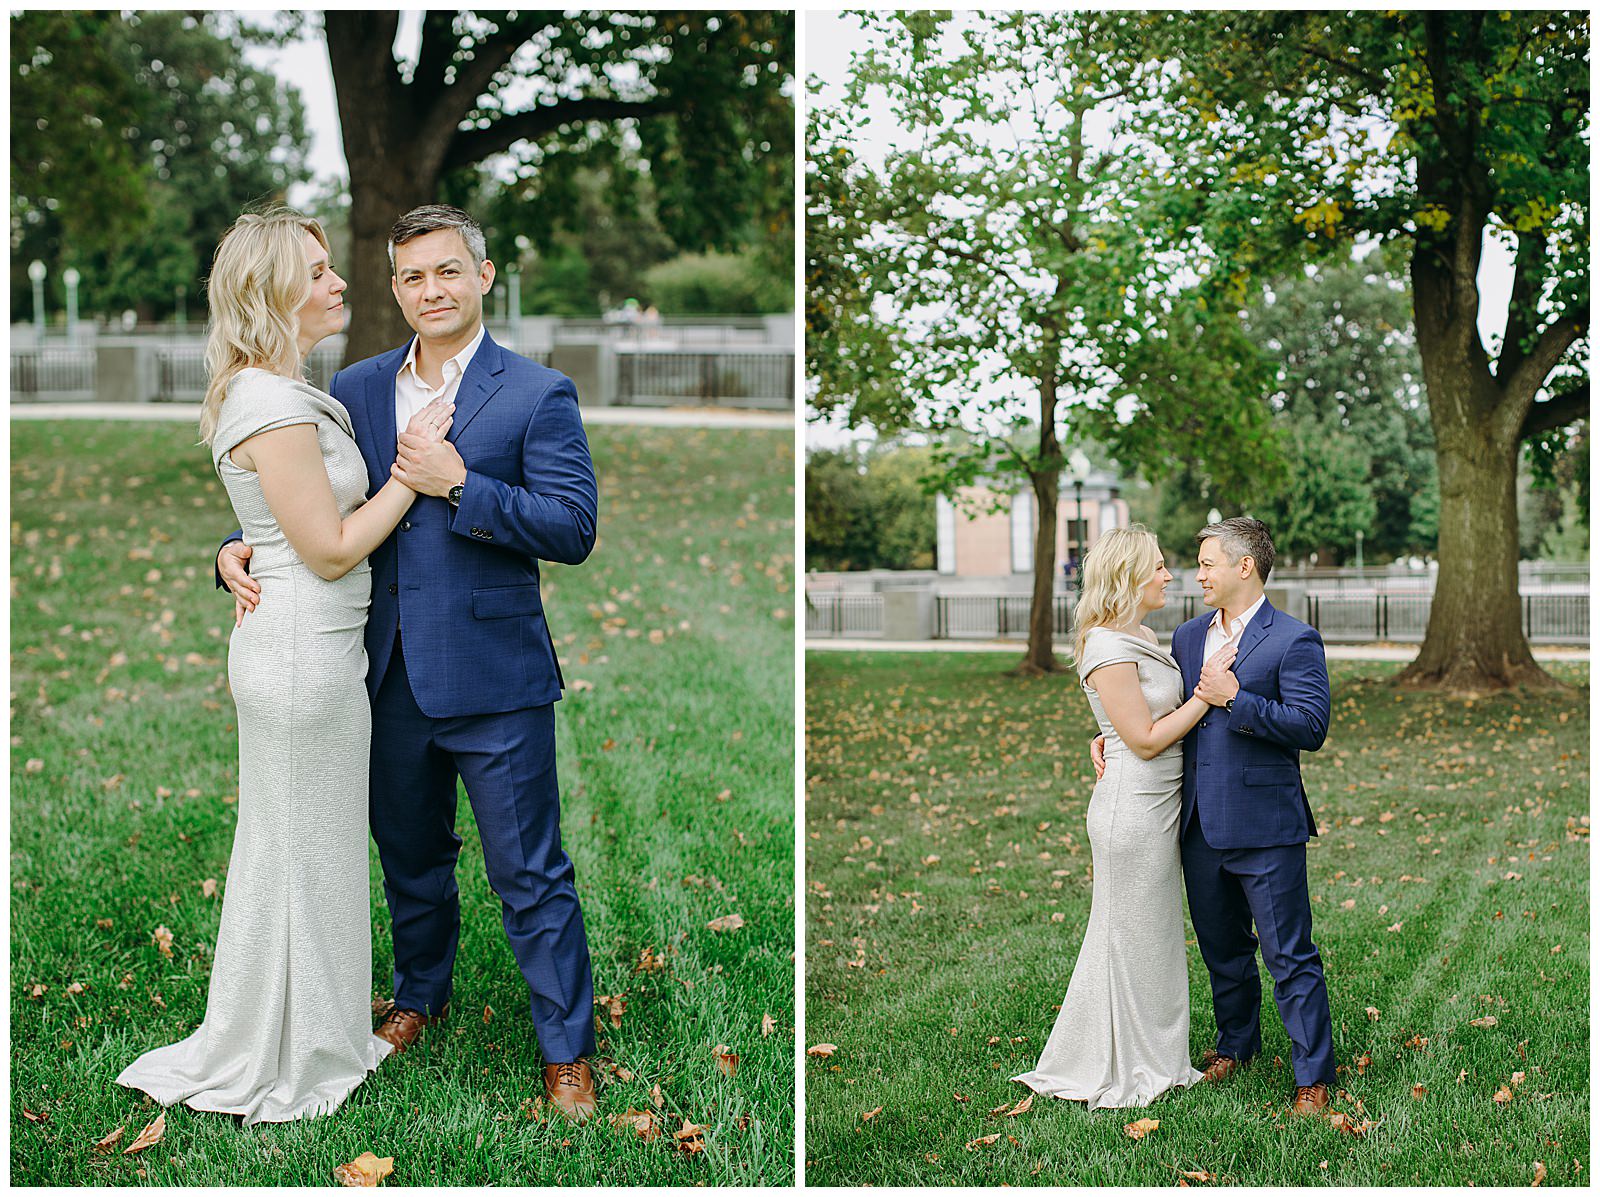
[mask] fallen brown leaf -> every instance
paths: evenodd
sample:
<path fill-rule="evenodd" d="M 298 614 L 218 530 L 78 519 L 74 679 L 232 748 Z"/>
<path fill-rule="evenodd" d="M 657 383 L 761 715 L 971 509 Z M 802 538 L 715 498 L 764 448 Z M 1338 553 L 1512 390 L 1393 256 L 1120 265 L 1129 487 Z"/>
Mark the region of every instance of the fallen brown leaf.
<path fill-rule="evenodd" d="M 1141 1140 L 1159 1127 L 1160 1123 L 1158 1119 L 1143 1118 L 1125 1125 L 1124 1131 L 1126 1136 L 1136 1140 Z"/>
<path fill-rule="evenodd" d="M 764 1013 L 762 1018 L 761 1027 L 761 1032 L 763 1037 L 767 1037 L 771 1035 L 776 1028 L 776 1023 L 769 1014 Z"/>
<path fill-rule="evenodd" d="M 828 1043 L 820 1043 L 813 1046 L 807 1049 L 807 1055 L 815 1057 L 824 1058 L 830 1057 L 838 1050 L 836 1045 Z"/>
<path fill-rule="evenodd" d="M 354 1160 L 334 1168 L 334 1176 L 344 1187 L 374 1187 L 393 1172 L 393 1157 L 378 1157 L 371 1152 L 364 1152 Z"/>
<path fill-rule="evenodd" d="M 1496 1026 L 1498 1021 L 1496 1017 L 1492 1015 L 1488 1015 L 1480 1018 L 1470 1020 L 1470 1025 L 1477 1027 L 1488 1028 Z"/>
<path fill-rule="evenodd" d="M 866 1112 L 861 1115 L 862 1121 L 871 1121 L 875 1116 L 881 1112 L 883 1107 L 880 1105 Z"/>
<path fill-rule="evenodd" d="M 123 1137 L 125 1132 L 125 1126 L 119 1126 L 94 1144 L 92 1149 L 99 1154 L 109 1154 Z"/>
<path fill-rule="evenodd" d="M 172 932 L 165 926 L 161 925 L 156 928 L 152 934 L 153 942 L 157 945 L 160 952 L 164 957 L 172 958 L 173 954 L 172 948 L 173 942 Z"/>
<path fill-rule="evenodd" d="M 206 878 L 201 883 L 202 896 L 206 898 L 212 898 L 217 892 L 218 884 L 215 878 Z"/>
<path fill-rule="evenodd" d="M 745 924 L 742 916 L 737 913 L 732 913 L 712 920 L 707 923 L 707 928 L 715 932 L 731 932 L 739 929 Z"/>
<path fill-rule="evenodd" d="M 1031 1094 L 1004 1115 L 1006 1117 L 1014 1117 L 1028 1112 L 1033 1106 L 1035 1095 Z"/>
<path fill-rule="evenodd" d="M 47 1112 L 43 1113 L 33 1111 L 24 1106 L 22 1110 L 25 1119 L 31 1122 L 48 1122 L 50 1117 Z"/>
<path fill-rule="evenodd" d="M 615 1029 L 621 1029 L 623 1015 L 626 1011 L 626 993 L 616 995 L 595 995 L 593 1000 L 595 1005 L 603 1008 L 608 1016 L 611 1026 Z"/>
<path fill-rule="evenodd" d="M 1341 1111 L 1334 1111 L 1328 1115 L 1328 1123 L 1338 1130 L 1356 1137 L 1362 1137 L 1375 1125 L 1369 1120 L 1357 1121 Z"/>
<path fill-rule="evenodd" d="M 713 1047 L 713 1057 L 717 1066 L 727 1077 L 732 1078 L 738 1069 L 739 1056 L 733 1053 L 727 1045 L 720 1044 Z"/>
<path fill-rule="evenodd" d="M 1411 1094 L 1414 1099 L 1420 1100 L 1424 1098 L 1428 1092 L 1427 1087 L 1419 1083 L 1415 1083 L 1412 1087 Z"/>
<path fill-rule="evenodd" d="M 685 1119 L 679 1130 L 674 1133 L 677 1149 L 684 1154 L 696 1154 L 704 1150 L 703 1134 L 708 1128 L 704 1125 L 698 1125 L 692 1124 Z"/>
<path fill-rule="evenodd" d="M 1001 1134 L 997 1132 L 996 1133 L 976 1138 L 965 1144 L 965 1148 L 970 1151 L 976 1151 L 981 1147 L 991 1145 L 999 1140 Z"/>
<path fill-rule="evenodd" d="M 1510 1104 L 1513 1100 L 1513 1094 L 1511 1089 L 1507 1086 L 1500 1086 L 1493 1095 L 1493 1099 L 1495 1103 L 1503 1105 Z"/>
<path fill-rule="evenodd" d="M 1199 1183 L 1214 1183 L 1217 1179 L 1216 1175 L 1204 1170 L 1196 1171 L 1181 1171 L 1179 1176 Z"/>
<path fill-rule="evenodd" d="M 165 1115 L 164 1110 L 139 1133 L 137 1137 L 123 1150 L 122 1155 L 133 1154 L 144 1151 L 161 1140 L 165 1130 Z"/>
<path fill-rule="evenodd" d="M 1536 1160 L 1534 1164 L 1534 1174 L 1532 1182 L 1532 1187 L 1537 1187 L 1543 1184 L 1547 1177 L 1547 1172 L 1546 1165 L 1541 1161 Z"/>
<path fill-rule="evenodd" d="M 622 1114 L 612 1114 L 611 1121 L 613 1127 L 620 1130 L 632 1130 L 641 1141 L 648 1142 L 660 1137 L 660 1129 L 657 1119 L 651 1111 L 630 1108 Z"/>

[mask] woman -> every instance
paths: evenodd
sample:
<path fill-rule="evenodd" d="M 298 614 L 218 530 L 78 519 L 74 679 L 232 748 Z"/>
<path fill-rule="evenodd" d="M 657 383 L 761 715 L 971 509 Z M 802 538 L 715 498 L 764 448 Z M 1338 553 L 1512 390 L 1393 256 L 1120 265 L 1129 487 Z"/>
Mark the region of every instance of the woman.
<path fill-rule="evenodd" d="M 287 210 L 241 216 L 219 245 L 209 286 L 212 320 L 206 352 L 210 380 L 199 425 L 243 530 L 264 602 L 253 612 L 238 611 L 229 649 L 229 679 L 237 707 L 240 758 L 238 816 L 204 1021 L 188 1039 L 142 1055 L 116 1079 L 160 1101 L 242 1116 L 245 1123 L 291 1120 L 333 1111 L 390 1049 L 370 1028 L 371 966 L 367 810 L 370 725 L 363 632 L 371 595 L 368 556 L 394 529 L 417 495 L 393 478 L 367 500 L 368 475 L 342 404 L 303 381 L 303 362 L 314 344 L 343 329 L 343 281 L 333 270 L 319 223 Z M 418 414 L 407 430 L 438 440 L 449 429 L 451 405 L 433 404 Z"/>
<path fill-rule="evenodd" d="M 1180 703 L 1182 682 L 1178 666 L 1141 621 L 1165 605 L 1165 586 L 1171 580 L 1154 534 L 1138 526 L 1105 532 L 1083 561 L 1083 591 L 1075 613 L 1075 660 L 1081 683 L 1106 742 L 1107 770 L 1093 791 L 1087 819 L 1093 866 L 1091 913 L 1081 950 L 1053 1031 L 1034 1070 L 1014 1078 L 1040 1093 L 1086 1102 L 1089 1108 L 1144 1106 L 1169 1089 L 1201 1080 L 1188 1058 L 1189 1016 L 1178 831 L 1183 767 L 1181 741 L 1209 709 L 1202 691 Z"/>

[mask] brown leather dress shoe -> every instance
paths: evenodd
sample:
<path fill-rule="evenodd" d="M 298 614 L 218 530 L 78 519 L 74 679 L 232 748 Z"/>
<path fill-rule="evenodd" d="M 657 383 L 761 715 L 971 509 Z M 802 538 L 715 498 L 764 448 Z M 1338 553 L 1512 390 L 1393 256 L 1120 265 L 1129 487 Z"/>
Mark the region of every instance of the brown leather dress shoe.
<path fill-rule="evenodd" d="M 395 1055 L 403 1052 L 417 1041 L 425 1027 L 444 1021 L 448 1017 L 449 1009 L 448 1003 L 438 1015 L 428 1016 L 414 1010 L 400 1009 L 391 1003 L 374 1031 L 375 1035 L 393 1045 Z"/>
<path fill-rule="evenodd" d="M 1213 1049 L 1209 1049 L 1203 1054 L 1201 1062 L 1204 1081 L 1215 1083 L 1225 1081 L 1247 1065 L 1248 1061 L 1242 1061 L 1236 1058 L 1219 1054 Z"/>
<path fill-rule="evenodd" d="M 1324 1116 L 1330 1101 L 1329 1087 L 1321 1082 L 1313 1085 L 1297 1087 L 1295 1099 L 1289 1111 L 1291 1115 L 1302 1117 Z"/>
<path fill-rule="evenodd" d="M 571 1062 L 546 1064 L 544 1071 L 544 1082 L 546 1097 L 564 1116 L 579 1124 L 585 1122 L 595 1113 L 597 1104 L 593 1074 L 587 1062 L 580 1060 Z"/>

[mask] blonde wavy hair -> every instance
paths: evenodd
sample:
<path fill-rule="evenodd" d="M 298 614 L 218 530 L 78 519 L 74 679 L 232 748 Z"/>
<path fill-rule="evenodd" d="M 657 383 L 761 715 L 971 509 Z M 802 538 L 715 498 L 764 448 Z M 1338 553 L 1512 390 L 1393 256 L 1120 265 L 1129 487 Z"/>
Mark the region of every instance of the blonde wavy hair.
<path fill-rule="evenodd" d="M 310 232 L 326 251 L 329 243 L 320 222 L 285 207 L 240 215 L 218 245 L 208 285 L 210 315 L 205 353 L 208 382 L 200 419 L 201 441 L 209 445 L 214 438 L 229 383 L 243 369 L 255 367 L 295 376 L 301 369 L 298 313 L 313 291 L 303 249 L 303 233 Z"/>
<path fill-rule="evenodd" d="M 1082 592 L 1074 612 L 1074 661 L 1082 661 L 1087 632 L 1094 627 L 1125 628 L 1137 612 L 1139 593 L 1164 563 L 1156 536 L 1142 525 L 1108 530 L 1087 550 L 1082 567 Z"/>

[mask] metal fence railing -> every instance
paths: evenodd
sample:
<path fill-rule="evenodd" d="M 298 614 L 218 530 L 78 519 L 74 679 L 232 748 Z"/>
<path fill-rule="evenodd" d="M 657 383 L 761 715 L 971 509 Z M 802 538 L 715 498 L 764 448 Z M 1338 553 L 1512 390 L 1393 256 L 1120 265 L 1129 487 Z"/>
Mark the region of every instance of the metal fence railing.
<path fill-rule="evenodd" d="M 155 349 L 157 398 L 170 401 L 197 401 L 204 397 L 208 380 L 203 347 L 187 345 L 168 345 Z M 308 379 L 313 386 L 326 391 L 334 374 L 340 367 L 342 350 L 335 346 L 320 346 L 313 349 L 306 363 Z"/>
<path fill-rule="evenodd" d="M 792 351 L 706 352 L 666 349 L 629 349 L 617 351 L 617 403 L 623 405 L 642 403 L 694 403 L 712 405 L 733 401 L 763 401 L 793 407 L 795 398 L 794 379 L 795 356 Z"/>
<path fill-rule="evenodd" d="M 1328 643 L 1420 643 L 1425 636 L 1432 600 L 1432 594 L 1386 593 L 1344 594 L 1335 592 L 1307 594 L 1304 601 L 1304 616 Z M 1031 595 L 951 594 L 935 596 L 935 637 L 942 639 L 1026 638 L 1028 629 Z M 1588 593 L 1553 593 L 1532 589 L 1521 596 L 1524 632 L 1532 644 L 1587 644 L 1591 631 Z M 1182 623 L 1207 612 L 1198 593 L 1168 593 L 1166 606 L 1146 617 L 1145 624 L 1165 639 Z M 1063 639 L 1071 634 L 1074 594 L 1056 594 L 1053 603 L 1053 636 Z"/>
<path fill-rule="evenodd" d="M 10 362 L 10 393 L 14 396 L 60 395 L 67 397 L 93 394 L 96 383 L 96 354 L 92 348 L 12 348 Z"/>
<path fill-rule="evenodd" d="M 880 593 L 858 594 L 819 593 L 807 595 L 806 614 L 806 632 L 807 636 L 858 637 L 882 636 L 884 628 L 883 597 Z"/>
<path fill-rule="evenodd" d="M 1431 595 L 1392 595 L 1379 593 L 1367 595 L 1307 594 L 1308 620 L 1328 642 L 1421 642 L 1425 636 L 1431 605 Z M 1588 644 L 1590 632 L 1589 597 L 1587 593 L 1545 593 L 1534 591 L 1521 594 L 1522 627 L 1531 644 Z"/>

